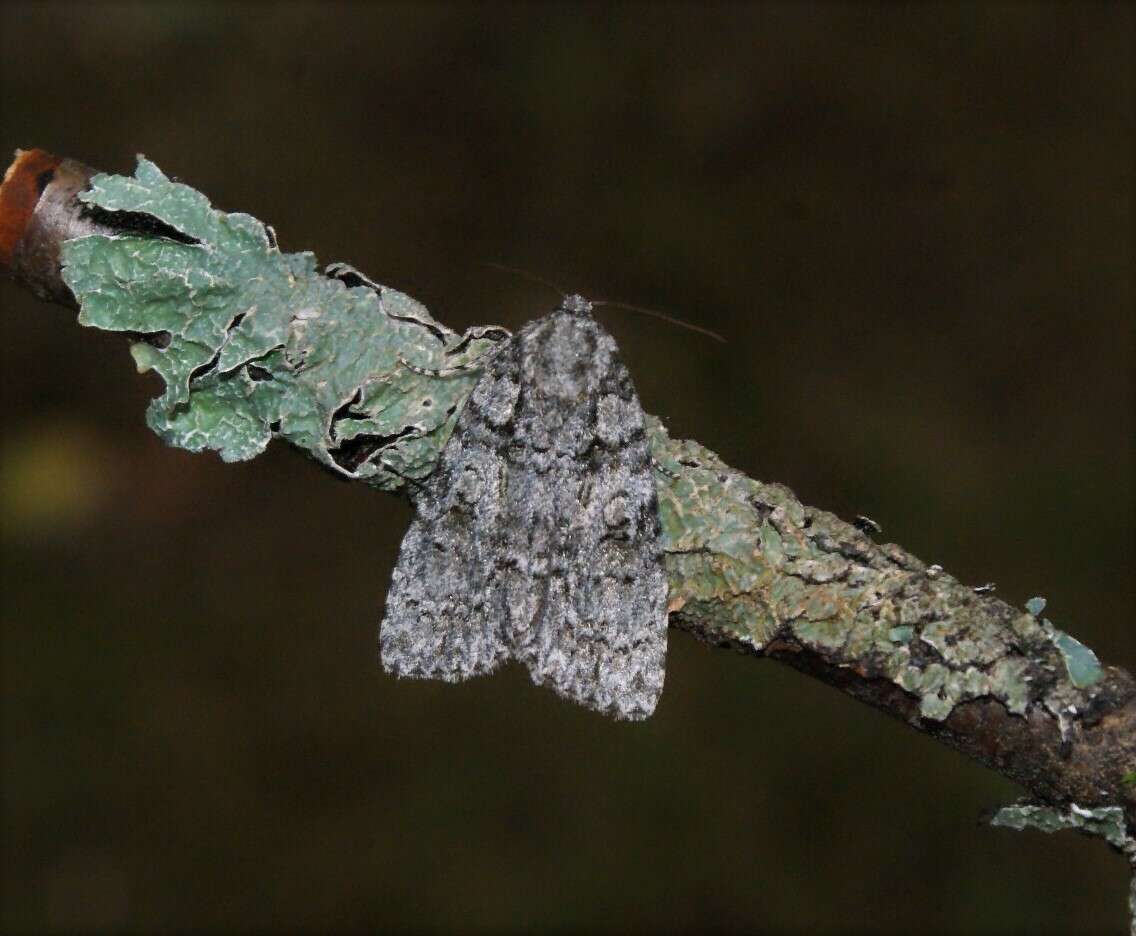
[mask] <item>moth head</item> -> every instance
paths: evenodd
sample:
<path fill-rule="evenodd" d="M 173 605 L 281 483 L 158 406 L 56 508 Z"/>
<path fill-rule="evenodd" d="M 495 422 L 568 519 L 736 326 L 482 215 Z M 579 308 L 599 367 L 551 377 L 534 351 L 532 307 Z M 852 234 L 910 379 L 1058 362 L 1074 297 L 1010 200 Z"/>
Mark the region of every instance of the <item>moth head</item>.
<path fill-rule="evenodd" d="M 592 318 L 593 306 L 591 302 L 583 296 L 576 294 L 564 296 L 558 310 L 569 314 L 586 318 Z"/>

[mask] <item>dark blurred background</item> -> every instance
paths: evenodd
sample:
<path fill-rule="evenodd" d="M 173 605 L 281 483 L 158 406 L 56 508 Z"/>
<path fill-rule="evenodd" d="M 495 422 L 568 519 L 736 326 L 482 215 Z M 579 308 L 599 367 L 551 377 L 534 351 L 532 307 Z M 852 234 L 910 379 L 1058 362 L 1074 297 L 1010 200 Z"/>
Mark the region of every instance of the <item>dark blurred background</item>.
<path fill-rule="evenodd" d="M 346 262 L 421 299 L 448 325 L 521 324 L 550 308 L 550 292 L 485 268 L 487 260 L 525 267 L 576 291 L 656 307 L 729 335 L 726 346 L 617 310 L 605 312 L 648 409 L 755 477 L 788 483 L 808 504 L 878 519 L 889 538 L 971 583 L 995 580 L 1006 601 L 1048 596 L 1050 617 L 1114 664 L 1133 666 L 1133 7 L 1119 5 L 216 5 L 7 3 L 0 14 L 0 152 L 38 146 L 122 173 L 140 151 L 226 209 L 247 211 L 276 226 L 283 247 Z M 459 687 L 393 681 L 376 662 L 376 630 L 395 553 L 410 515 L 406 502 L 332 479 L 283 445 L 242 466 L 164 448 L 142 422 L 157 379 L 135 375 L 124 343 L 3 282 L 3 924 L 10 930 L 426 929 L 531 930 L 724 929 L 813 933 L 1118 933 L 1125 927 L 1123 862 L 1095 840 L 988 829 L 978 816 L 1018 795 L 1011 783 L 827 687 L 781 668 L 671 635 L 667 692 L 649 724 L 621 725 L 562 702 L 515 670 Z"/>

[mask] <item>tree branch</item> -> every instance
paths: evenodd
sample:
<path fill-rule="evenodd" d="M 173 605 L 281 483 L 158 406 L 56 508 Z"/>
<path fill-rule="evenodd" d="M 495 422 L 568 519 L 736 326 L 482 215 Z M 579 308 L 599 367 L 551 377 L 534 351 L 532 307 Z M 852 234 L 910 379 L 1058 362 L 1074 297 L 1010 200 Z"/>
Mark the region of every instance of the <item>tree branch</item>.
<path fill-rule="evenodd" d="M 491 327 L 454 335 L 411 299 L 340 265 L 317 274 L 311 255 L 281 255 L 271 231 L 249 217 L 215 212 L 204 198 L 141 160 L 135 179 L 95 175 L 81 164 L 35 151 L 19 153 L 0 189 L 0 266 L 43 299 L 79 307 L 81 323 L 147 336 L 132 349 L 140 369 L 158 369 L 170 387 L 147 415 L 151 426 L 170 443 L 195 450 L 214 448 L 229 460 L 253 457 L 278 435 L 342 475 L 393 491 L 428 473 L 474 380 L 430 377 L 423 369 L 475 360 L 502 332 Z M 651 419 L 652 453 L 674 478 L 658 480 L 673 623 L 705 641 L 781 661 L 899 719 L 1019 783 L 1037 801 L 1059 811 L 1111 810 L 1123 831 L 1113 844 L 1136 856 L 1136 680 L 1121 668 L 1100 666 L 1092 652 L 1042 617 L 1043 600 L 1021 611 L 890 544 L 874 543 L 869 522 L 853 525 L 799 502 L 787 487 L 749 479 L 694 442 L 673 440 Z"/>

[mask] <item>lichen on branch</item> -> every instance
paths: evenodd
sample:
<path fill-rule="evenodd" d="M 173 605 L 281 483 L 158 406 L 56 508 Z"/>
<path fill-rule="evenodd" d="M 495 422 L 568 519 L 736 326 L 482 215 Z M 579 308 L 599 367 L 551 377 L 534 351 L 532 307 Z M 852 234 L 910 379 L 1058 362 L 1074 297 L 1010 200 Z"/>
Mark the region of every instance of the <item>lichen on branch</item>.
<path fill-rule="evenodd" d="M 1109 822 L 1079 823 L 1083 832 L 1123 825 L 1130 843 L 1136 823 L 1136 682 L 1122 669 L 1102 666 L 1092 651 L 1042 616 L 1045 601 L 1035 598 L 1020 610 L 891 544 L 876 543 L 871 523 L 851 524 L 803 504 L 785 486 L 751 480 L 693 441 L 670 440 L 658 419 L 649 419 L 670 590 L 671 623 L 709 641 L 787 663 L 911 724 L 1022 784 L 1036 802 L 1065 816 L 1109 815 Z M 341 264 L 319 271 L 311 253 L 283 254 L 270 228 L 248 215 L 219 212 L 197 191 L 172 181 L 141 156 L 134 177 L 95 175 L 77 203 L 47 185 L 31 232 L 42 240 L 62 239 L 63 280 L 79 304 L 81 323 L 132 335 L 136 365 L 164 377 L 166 392 L 149 406 L 148 423 L 167 443 L 195 451 L 214 449 L 226 460 L 251 459 L 277 435 L 343 475 L 393 492 L 428 476 L 478 373 L 453 367 L 472 364 L 508 333 L 488 326 L 457 334 L 435 321 L 420 303 Z"/>

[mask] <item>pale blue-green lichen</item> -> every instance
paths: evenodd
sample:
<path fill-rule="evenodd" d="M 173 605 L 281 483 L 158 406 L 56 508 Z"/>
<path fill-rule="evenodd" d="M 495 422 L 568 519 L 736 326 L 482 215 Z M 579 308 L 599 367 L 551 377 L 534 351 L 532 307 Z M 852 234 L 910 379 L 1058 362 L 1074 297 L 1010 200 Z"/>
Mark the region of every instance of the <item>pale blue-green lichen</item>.
<path fill-rule="evenodd" d="M 910 626 L 898 626 L 890 629 L 888 633 L 888 640 L 898 643 L 904 644 L 910 641 L 914 633 L 914 628 Z"/>
<path fill-rule="evenodd" d="M 716 631 L 725 639 L 737 639 L 754 648 L 762 648 L 774 631 L 775 618 L 764 592 L 774 580 L 777 561 L 762 548 L 766 540 L 754 535 L 763 528 L 756 500 L 763 486 L 726 467 L 716 456 L 694 443 L 670 441 L 659 420 L 649 416 L 647 424 L 653 455 L 661 468 L 659 483 L 659 510 L 673 608 L 708 615 L 708 631 Z M 770 496 L 782 498 L 778 491 Z"/>
<path fill-rule="evenodd" d="M 959 703 L 988 696 L 999 700 L 1012 714 L 1024 716 L 1032 704 L 1040 704 L 1066 727 L 1072 713 L 1083 711 L 1086 701 L 1078 692 L 1090 685 L 1074 667 L 1063 682 L 1038 669 L 1039 654 L 1070 664 L 1070 657 L 1045 649 L 1063 646 L 1057 631 L 1031 613 L 1015 614 L 991 596 L 979 595 L 939 569 L 930 569 L 894 544 L 876 545 L 866 533 L 824 512 L 805 508 L 784 486 L 750 480 L 695 443 L 670 441 L 658 420 L 648 420 L 654 455 L 666 472 L 659 480 L 660 505 L 671 585 L 672 608 L 693 618 L 706 633 L 761 651 L 775 636 L 789 636 L 833 662 L 855 668 L 864 675 L 889 679 L 918 698 L 920 718 L 945 721 Z"/>
<path fill-rule="evenodd" d="M 1061 654 L 1070 680 L 1077 689 L 1087 688 L 1098 682 L 1103 676 L 1103 669 L 1094 652 L 1067 633 L 1054 628 L 1051 639 Z"/>
<path fill-rule="evenodd" d="M 435 322 L 424 307 L 399 292 L 372 284 L 348 268 L 336 268 L 334 277 L 317 272 L 314 255 L 280 253 L 269 230 L 252 216 L 219 212 L 197 191 L 168 179 L 154 164 L 140 157 L 134 178 L 98 174 L 81 198 L 91 207 L 128 220 L 142 215 L 153 221 L 140 233 L 81 237 L 63 245 L 63 278 L 81 304 L 80 322 L 100 328 L 152 336 L 132 347 L 138 369 L 156 371 L 166 382 L 166 392 L 149 407 L 147 422 L 169 444 L 197 451 L 212 449 L 231 462 L 256 456 L 275 434 L 302 448 L 338 472 L 392 490 L 429 473 L 477 373 L 439 379 L 412 371 L 403 361 L 431 370 L 469 363 L 505 334 L 498 329 L 472 331 L 463 338 Z"/>
<path fill-rule="evenodd" d="M 942 722 L 961 703 L 991 695 L 1013 713 L 1024 717 L 1030 704 L 1040 704 L 1063 722 L 1086 704 L 1076 684 L 1039 676 L 1037 654 L 1049 653 L 1055 667 L 1060 655 L 1044 649 L 1055 646 L 1053 628 L 1029 613 L 992 615 L 991 610 L 1006 606 L 963 585 L 937 568 L 933 570 L 894 544 L 876 545 L 864 532 L 822 511 L 807 509 L 783 486 L 762 484 L 742 475 L 694 442 L 671 442 L 656 419 L 649 424 L 654 454 L 671 479 L 660 478 L 660 511 L 671 581 L 671 602 L 681 616 L 697 617 L 704 632 L 759 650 L 777 636 L 788 636 L 839 665 L 857 668 L 864 675 L 887 678 L 919 698 L 919 717 Z"/>
<path fill-rule="evenodd" d="M 660 506 L 675 610 L 697 618 L 705 631 L 759 651 L 776 636 L 789 636 L 839 665 L 854 667 L 865 675 L 888 678 L 918 698 L 921 718 L 944 721 L 959 703 L 984 697 L 998 698 L 1012 713 L 1023 716 L 1032 703 L 1067 709 L 1066 683 L 1057 683 L 1044 699 L 1032 685 L 1036 675 L 1030 657 L 1019 653 L 1020 647 L 1052 645 L 1048 630 L 1030 614 L 990 616 L 990 597 L 980 596 L 940 570 L 932 570 L 894 544 L 876 545 L 864 532 L 824 512 L 805 508 L 785 487 L 747 479 L 696 443 L 671 441 L 657 420 L 649 421 L 654 454 L 670 479 L 660 478 Z"/>

